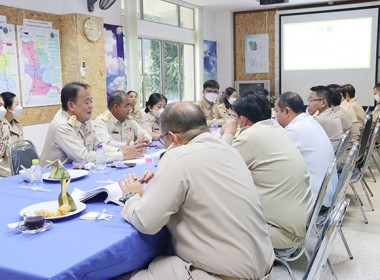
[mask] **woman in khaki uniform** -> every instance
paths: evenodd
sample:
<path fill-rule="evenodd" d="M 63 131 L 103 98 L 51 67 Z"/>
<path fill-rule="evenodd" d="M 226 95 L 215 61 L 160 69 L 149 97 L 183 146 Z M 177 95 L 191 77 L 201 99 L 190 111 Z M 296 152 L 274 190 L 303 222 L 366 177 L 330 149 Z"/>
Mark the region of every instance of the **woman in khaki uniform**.
<path fill-rule="evenodd" d="M 11 171 L 9 155 L 9 147 L 12 142 L 19 140 L 23 140 L 23 127 L 15 118 L 19 116 L 22 112 L 22 108 L 19 104 L 18 97 L 17 99 L 16 95 L 10 92 L 4 92 L 0 94 L 1 99 L 0 100 L 1 105 L 0 110 L 0 176 L 2 177 L 11 176 Z"/>
<path fill-rule="evenodd" d="M 160 135 L 160 117 L 166 106 L 167 102 L 167 98 L 163 95 L 159 93 L 152 93 L 149 99 L 146 103 L 145 113 L 142 118 L 140 125 L 144 129 L 151 134 L 153 140 L 157 140 Z"/>
<path fill-rule="evenodd" d="M 227 87 L 225 91 L 223 96 L 222 103 L 218 106 L 223 115 L 225 119 L 228 118 L 235 118 L 238 116 L 232 108 L 232 106 L 235 101 L 237 97 L 237 90 L 231 87 Z"/>
<path fill-rule="evenodd" d="M 127 119 L 134 120 L 139 124 L 141 123 L 142 115 L 142 113 L 140 109 L 136 104 L 139 104 L 138 95 L 136 92 L 131 90 L 127 92 L 128 96 L 129 96 L 130 102 L 132 109 Z"/>

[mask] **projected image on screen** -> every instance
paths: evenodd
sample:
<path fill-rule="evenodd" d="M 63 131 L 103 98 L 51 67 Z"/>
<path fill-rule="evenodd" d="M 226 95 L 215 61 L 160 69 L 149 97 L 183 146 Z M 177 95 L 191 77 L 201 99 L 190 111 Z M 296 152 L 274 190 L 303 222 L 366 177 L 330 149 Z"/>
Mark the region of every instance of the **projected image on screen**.
<path fill-rule="evenodd" d="M 280 30 L 279 34 L 280 58 L 279 69 L 280 93 L 291 91 L 298 93 L 303 99 L 305 103 L 310 92 L 311 86 L 335 84 L 341 85 L 352 84 L 356 90 L 356 98 L 361 105 L 373 105 L 373 87 L 376 83 L 377 71 L 378 29 L 379 6 L 370 6 L 364 7 L 351 8 L 347 6 L 338 10 L 331 8 L 321 8 L 297 10 L 297 13 L 289 11 L 280 13 L 279 24 Z"/>
<path fill-rule="evenodd" d="M 284 70 L 334 69 L 345 69 L 352 68 L 357 69 L 370 67 L 371 49 L 372 21 L 371 16 L 366 18 L 348 19 L 323 21 L 300 23 L 294 23 L 284 24 L 283 28 L 284 42 L 283 46 L 284 56 Z"/>

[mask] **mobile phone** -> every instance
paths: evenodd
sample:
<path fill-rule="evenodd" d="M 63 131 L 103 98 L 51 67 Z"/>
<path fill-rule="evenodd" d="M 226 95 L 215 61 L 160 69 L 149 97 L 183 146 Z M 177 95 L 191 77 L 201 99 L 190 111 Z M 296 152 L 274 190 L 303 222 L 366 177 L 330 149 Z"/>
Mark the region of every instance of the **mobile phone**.
<path fill-rule="evenodd" d="M 122 163 L 123 165 L 119 166 L 121 165 L 117 165 L 113 164 L 112 163 L 111 168 L 127 168 L 126 167 L 130 168 L 136 166 L 136 163 Z M 124 165 L 124 167 L 122 166 Z"/>

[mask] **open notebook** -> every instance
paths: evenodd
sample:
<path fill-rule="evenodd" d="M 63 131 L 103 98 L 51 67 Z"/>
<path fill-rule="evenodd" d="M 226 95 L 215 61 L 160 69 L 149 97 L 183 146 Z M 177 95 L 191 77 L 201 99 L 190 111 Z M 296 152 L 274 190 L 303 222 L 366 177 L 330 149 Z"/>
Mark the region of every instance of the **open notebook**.
<path fill-rule="evenodd" d="M 98 187 L 92 190 L 87 191 L 83 191 L 77 188 L 75 188 L 71 194 L 74 200 L 84 201 L 94 197 L 102 193 L 106 193 L 107 197 L 104 202 L 107 203 L 112 202 L 119 205 L 123 206 L 123 204 L 119 200 L 122 196 L 122 192 L 118 183 L 114 183 L 109 185 Z"/>

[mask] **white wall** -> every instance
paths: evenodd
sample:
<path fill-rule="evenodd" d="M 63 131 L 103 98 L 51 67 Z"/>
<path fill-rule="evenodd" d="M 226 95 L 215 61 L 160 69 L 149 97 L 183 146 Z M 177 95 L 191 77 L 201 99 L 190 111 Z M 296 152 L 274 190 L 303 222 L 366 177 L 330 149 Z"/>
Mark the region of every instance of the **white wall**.
<path fill-rule="evenodd" d="M 212 11 L 203 9 L 203 36 L 205 40 L 217 41 L 217 80 L 220 85 L 220 90 L 223 91 L 227 87 L 234 87 L 234 70 L 233 47 L 233 14 L 229 11 Z"/>

